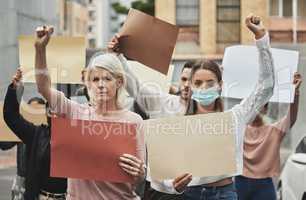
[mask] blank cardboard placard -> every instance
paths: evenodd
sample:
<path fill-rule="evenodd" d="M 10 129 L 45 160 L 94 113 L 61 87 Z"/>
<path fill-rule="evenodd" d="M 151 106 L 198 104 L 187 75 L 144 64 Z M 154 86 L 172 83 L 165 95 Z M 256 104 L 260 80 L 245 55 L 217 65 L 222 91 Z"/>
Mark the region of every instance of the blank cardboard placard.
<path fill-rule="evenodd" d="M 118 164 L 119 162 L 119 156 L 125 153 L 136 156 L 136 124 L 128 123 L 92 121 L 84 120 L 73 120 L 65 118 L 52 118 L 51 151 L 51 176 L 56 177 L 65 177 L 92 180 L 116 182 L 133 182 L 132 177 L 123 171 Z"/>
<path fill-rule="evenodd" d="M 83 37 L 52 36 L 47 47 L 47 64 L 48 68 L 51 78 L 52 83 L 73 84 L 77 84 L 81 83 L 81 72 L 85 65 L 85 38 Z M 35 82 L 35 75 L 34 71 L 35 61 L 35 51 L 34 47 L 35 37 L 33 36 L 19 36 L 19 57 L 20 65 L 23 71 L 23 76 L 24 82 Z"/>
<path fill-rule="evenodd" d="M 234 123 L 232 113 L 215 113 L 210 114 L 154 119 L 144 121 L 145 133 L 148 152 L 148 157 L 151 179 L 158 180 L 172 179 L 186 173 L 191 173 L 195 177 L 215 176 L 227 174 L 234 174 L 236 171 Z"/>
<path fill-rule="evenodd" d="M 238 45 L 226 48 L 225 53 L 222 64 L 224 69 L 223 76 L 223 85 L 222 96 L 226 97 L 235 98 L 244 98 L 248 96 L 254 89 L 258 79 L 259 69 L 258 56 L 259 54 L 257 48 L 253 46 Z M 275 73 L 275 84 L 274 93 L 270 101 L 275 102 L 291 103 L 294 99 L 293 75 L 297 71 L 299 55 L 297 51 L 278 49 L 272 48 L 271 50 L 274 61 Z"/>
<path fill-rule="evenodd" d="M 3 117 L 3 104 L 1 101 L 0 106 L 0 141 L 9 142 L 17 142 L 15 141 L 19 142 L 21 140 L 13 133 L 12 132 L 6 124 Z"/>
<path fill-rule="evenodd" d="M 41 125 L 42 123 L 46 124 L 47 123 L 45 111 L 45 107 L 44 105 L 40 106 L 38 105 L 34 107 L 30 107 L 30 106 L 24 103 L 23 103 L 20 110 L 21 114 L 24 118 L 26 120 L 35 124 L 36 125 Z M 10 129 L 6 124 L 3 118 L 3 104 L 1 101 L 0 106 L 0 141 L 5 141 L 9 142 L 11 141 L 15 141 L 19 142 L 20 140 Z"/>
<path fill-rule="evenodd" d="M 160 88 L 162 92 L 168 93 L 170 88 L 172 73 L 173 71 L 171 65 L 170 66 L 167 76 L 166 75 L 159 72 L 138 62 L 134 61 L 128 61 L 129 65 L 131 66 L 130 69 L 138 78 L 141 84 L 146 84 L 149 86 L 156 86 Z"/>
<path fill-rule="evenodd" d="M 119 41 L 120 45 L 120 50 L 126 57 L 130 59 L 135 60 L 160 72 L 167 75 L 170 63 L 177 38 L 179 29 L 178 27 L 156 18 L 134 9 L 130 9 L 128 16 L 122 28 L 119 33 L 120 37 Z"/>

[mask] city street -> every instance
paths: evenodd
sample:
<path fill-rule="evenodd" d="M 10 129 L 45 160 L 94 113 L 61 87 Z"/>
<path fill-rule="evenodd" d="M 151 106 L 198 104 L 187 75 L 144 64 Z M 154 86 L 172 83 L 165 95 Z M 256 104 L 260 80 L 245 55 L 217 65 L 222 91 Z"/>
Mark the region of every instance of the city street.
<path fill-rule="evenodd" d="M 11 198 L 10 191 L 11 193 L 11 188 L 13 180 L 14 177 L 16 173 L 16 169 L 15 167 L 11 167 L 11 168 L 4 169 L 0 169 L 0 200 L 8 200 Z"/>

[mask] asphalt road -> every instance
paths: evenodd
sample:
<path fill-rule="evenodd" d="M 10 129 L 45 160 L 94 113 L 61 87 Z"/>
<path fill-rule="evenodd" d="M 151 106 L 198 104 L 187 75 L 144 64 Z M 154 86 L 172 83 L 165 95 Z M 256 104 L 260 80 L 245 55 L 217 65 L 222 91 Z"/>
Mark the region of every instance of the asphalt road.
<path fill-rule="evenodd" d="M 14 176 L 15 176 L 16 172 L 16 168 L 9 168 L 5 169 L 0 169 L 0 200 L 10 200 L 11 198 L 10 191 L 11 193 L 11 188 Z"/>

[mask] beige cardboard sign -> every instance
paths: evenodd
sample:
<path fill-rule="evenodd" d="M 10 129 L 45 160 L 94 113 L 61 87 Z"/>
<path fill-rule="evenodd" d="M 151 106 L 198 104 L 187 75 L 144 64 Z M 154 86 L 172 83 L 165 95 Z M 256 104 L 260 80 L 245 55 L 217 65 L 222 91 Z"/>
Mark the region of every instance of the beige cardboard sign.
<path fill-rule="evenodd" d="M 47 123 L 45 111 L 45 106 L 43 105 L 36 105 L 33 107 L 26 104 L 22 104 L 21 109 L 21 114 L 24 118 L 26 120 L 35 124 L 36 125 L 41 125 L 42 123 L 46 124 Z M 5 142 L 14 141 L 20 141 L 20 140 L 10 129 L 6 124 L 3 117 L 3 102 L 0 102 L 0 141 L 7 141 Z"/>
<path fill-rule="evenodd" d="M 159 180 L 172 179 L 186 173 L 191 173 L 195 177 L 217 176 L 227 174 L 234 174 L 236 171 L 235 148 L 235 139 L 234 120 L 231 113 L 213 113 L 211 114 L 197 115 L 146 120 L 144 123 L 146 134 L 148 153 L 148 158 L 151 178 L 154 180 Z"/>
<path fill-rule="evenodd" d="M 86 52 L 85 45 L 85 38 L 83 37 L 52 36 L 47 47 L 47 64 L 48 68 L 51 78 L 52 83 L 56 83 L 69 84 L 67 83 L 76 84 L 81 83 L 81 72 L 85 65 Z M 35 75 L 34 71 L 35 61 L 35 51 L 34 47 L 35 37 L 33 36 L 19 36 L 19 57 L 20 65 L 23 71 L 23 76 L 24 82 L 35 82 Z"/>

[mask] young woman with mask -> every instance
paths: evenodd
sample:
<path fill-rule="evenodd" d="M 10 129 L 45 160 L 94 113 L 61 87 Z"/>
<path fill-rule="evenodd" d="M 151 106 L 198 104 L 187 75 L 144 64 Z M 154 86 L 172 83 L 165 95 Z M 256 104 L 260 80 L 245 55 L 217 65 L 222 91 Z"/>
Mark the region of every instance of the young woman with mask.
<path fill-rule="evenodd" d="M 235 177 L 235 183 L 237 190 L 238 196 L 240 200 L 276 200 L 276 193 L 272 178 L 280 175 L 280 145 L 286 133 L 295 123 L 297 118 L 299 103 L 299 88 L 302 81 L 301 75 L 295 72 L 293 84 L 295 85 L 295 95 L 294 102 L 290 106 L 289 110 L 286 115 L 279 121 L 272 124 L 268 124 L 264 121 L 268 108 L 268 103 L 263 107 L 260 114 L 258 114 L 253 122 L 247 126 L 244 140 L 243 167 L 243 175 Z"/>
<path fill-rule="evenodd" d="M 243 141 L 246 125 L 256 116 L 256 112 L 269 100 L 273 93 L 274 81 L 274 72 L 273 61 L 269 46 L 269 39 L 268 34 L 263 27 L 259 17 L 251 15 L 246 18 L 245 22 L 248 29 L 254 34 L 256 41 L 256 45 L 259 52 L 259 78 L 256 87 L 253 92 L 240 103 L 227 112 L 232 113 L 235 122 L 236 150 L 237 174 L 242 174 L 243 160 Z M 222 84 L 222 72 L 218 64 L 212 61 L 201 61 L 193 65 L 191 73 L 191 81 L 192 95 L 186 115 L 202 114 L 218 112 L 223 112 L 223 103 L 220 96 Z M 196 200 L 201 199 L 223 199 L 230 200 L 237 199 L 237 195 L 235 189 L 232 178 L 235 174 L 226 175 L 215 177 L 205 177 L 193 178 L 188 185 L 180 180 L 175 180 L 173 184 L 177 191 L 184 191 L 184 199 Z"/>
<path fill-rule="evenodd" d="M 36 81 L 39 93 L 48 101 L 53 112 L 60 115 L 65 114 L 66 117 L 76 119 L 114 122 L 133 123 L 138 126 L 136 139 L 137 143 L 137 156 L 124 154 L 118 158 L 118 165 L 129 175 L 134 179 L 134 183 L 116 183 L 104 181 L 85 180 L 68 178 L 67 200 L 82 200 L 86 199 L 90 200 L 105 199 L 135 200 L 140 199 L 135 192 L 136 184 L 140 181 L 144 179 L 145 168 L 144 164 L 145 156 L 145 149 L 143 132 L 139 126 L 142 121 L 140 116 L 127 110 L 122 108 L 124 97 L 124 93 L 125 78 L 120 61 L 115 54 L 106 54 L 95 57 L 91 60 L 87 70 L 85 83 L 88 89 L 91 106 L 79 104 L 66 98 L 63 93 L 51 88 L 50 77 L 48 73 L 46 57 L 46 48 L 53 32 L 53 28 L 44 26 L 38 28 L 36 32 L 37 36 L 35 44 L 36 55 L 35 60 Z"/>

